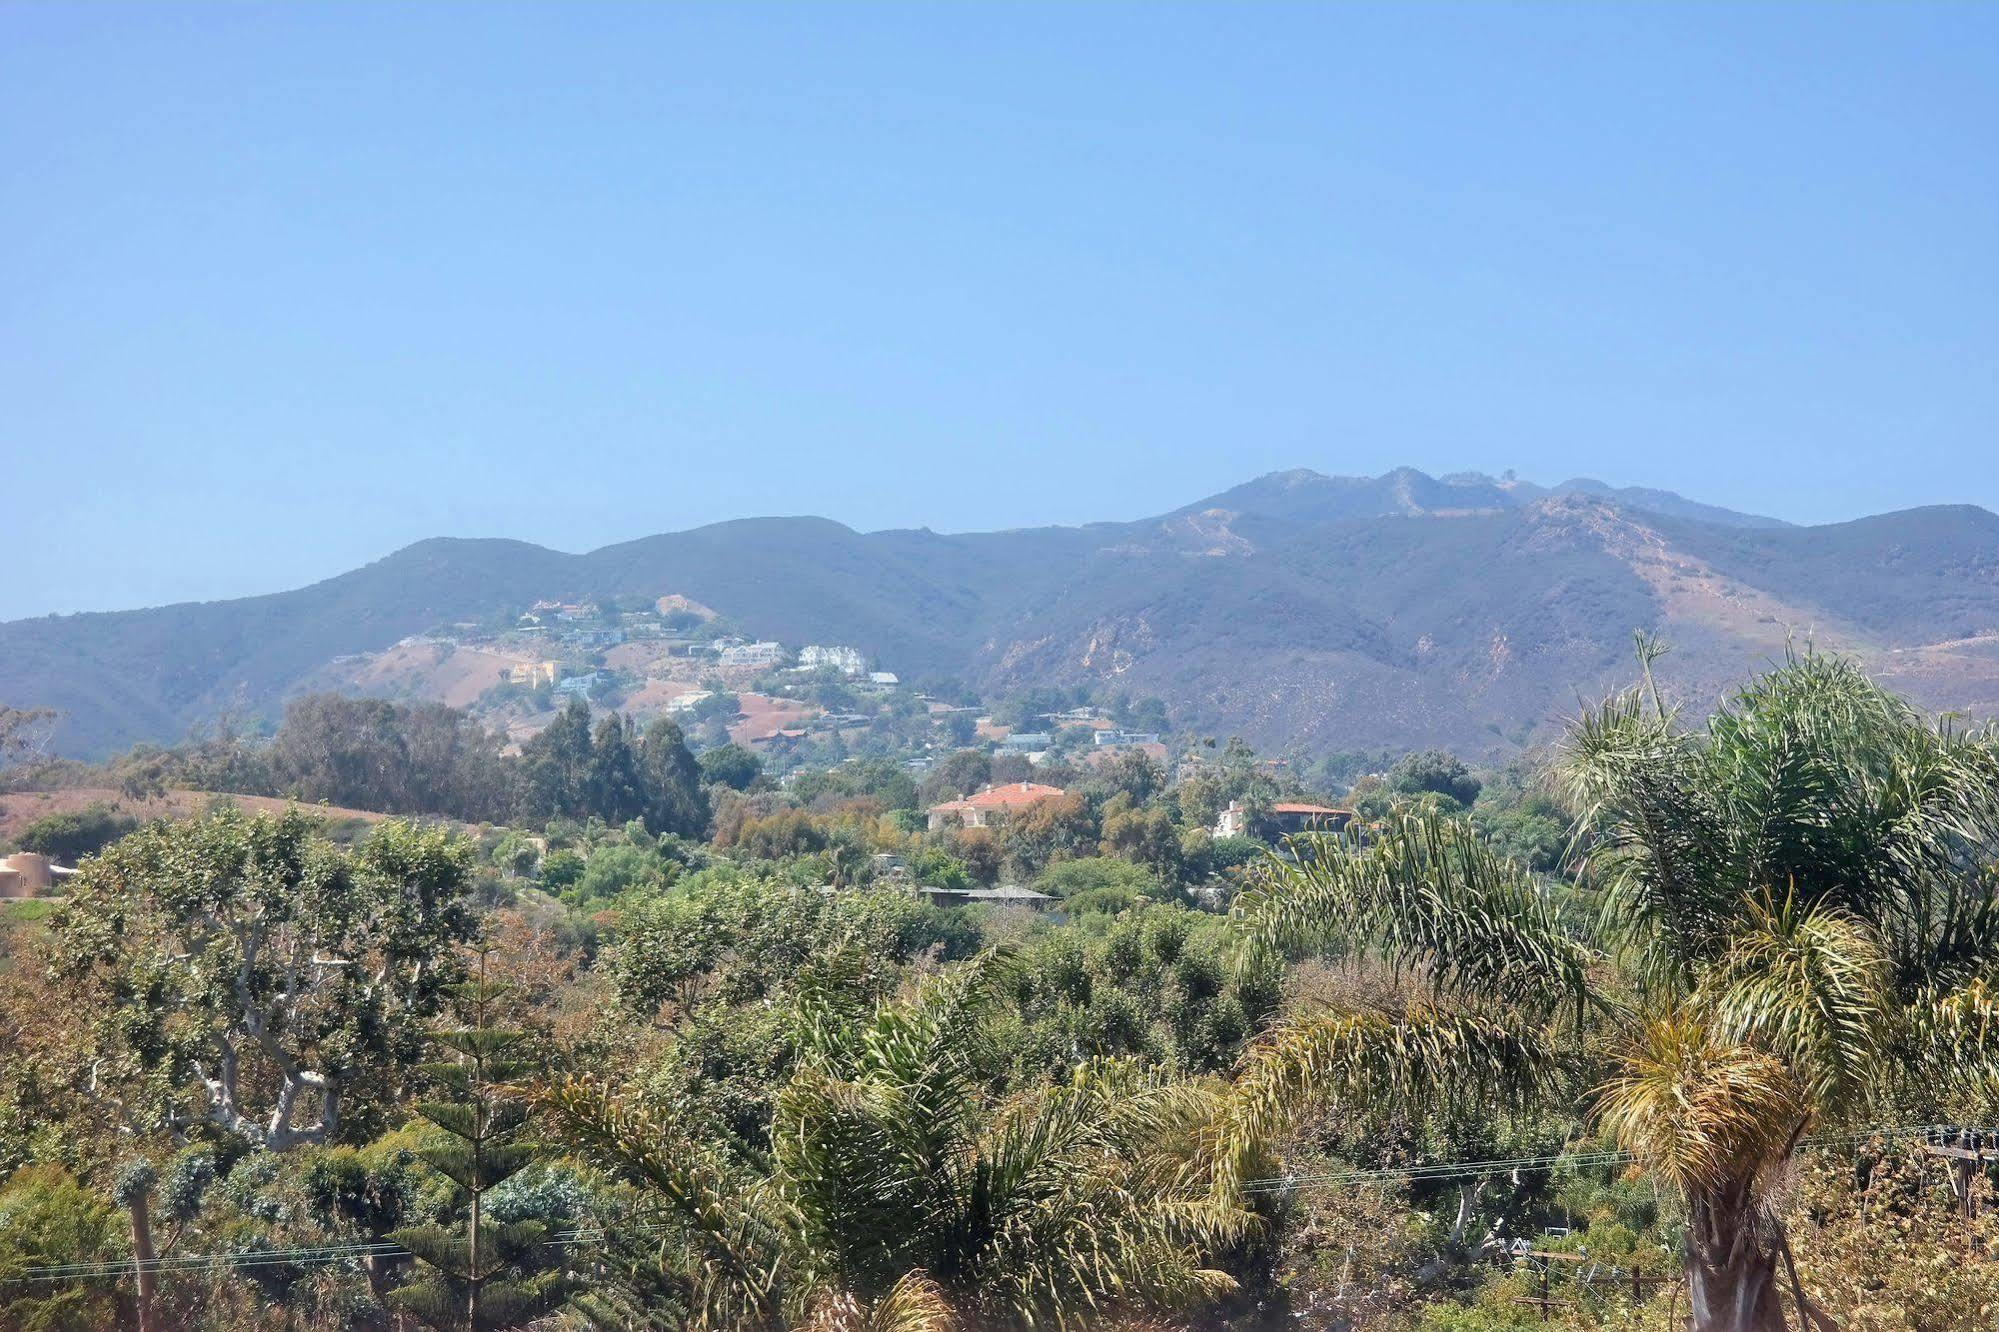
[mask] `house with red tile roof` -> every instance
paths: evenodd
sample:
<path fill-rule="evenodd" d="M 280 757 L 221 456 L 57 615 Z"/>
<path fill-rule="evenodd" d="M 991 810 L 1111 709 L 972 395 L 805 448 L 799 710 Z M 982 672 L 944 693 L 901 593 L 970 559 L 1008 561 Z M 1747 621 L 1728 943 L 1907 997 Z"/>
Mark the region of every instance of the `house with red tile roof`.
<path fill-rule="evenodd" d="M 1306 831 L 1339 832 L 1355 817 L 1352 810 L 1303 802 L 1280 802 L 1270 805 L 1268 822 L 1276 835 L 1283 836 Z M 1218 820 L 1213 831 L 1215 836 L 1239 837 L 1248 835 L 1248 812 L 1240 801 L 1231 801 Z"/>
<path fill-rule="evenodd" d="M 1062 788 L 1039 783 L 1020 782 L 988 787 L 970 796 L 931 807 L 928 811 L 928 828 L 932 831 L 948 827 L 988 827 L 996 819 L 1065 793 Z"/>

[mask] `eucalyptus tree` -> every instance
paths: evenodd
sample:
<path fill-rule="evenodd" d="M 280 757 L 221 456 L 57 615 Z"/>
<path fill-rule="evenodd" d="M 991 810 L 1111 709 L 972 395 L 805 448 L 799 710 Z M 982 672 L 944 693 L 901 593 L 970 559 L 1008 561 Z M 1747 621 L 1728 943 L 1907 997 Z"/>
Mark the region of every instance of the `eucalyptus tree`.
<path fill-rule="evenodd" d="M 672 1289 L 677 1321 L 696 1327 L 943 1327 L 956 1317 L 993 1328 L 1081 1324 L 1100 1311 L 1165 1309 L 1211 1297 L 1234 1286 L 1203 1257 L 1242 1233 L 1249 1216 L 1210 1187 L 1210 1159 L 1227 1103 L 1217 1084 L 1175 1081 L 1116 1062 L 1082 1065 L 1064 1082 L 996 1095 L 989 1070 L 1000 1063 L 987 1013 L 1013 982 L 1006 959 L 989 954 L 930 978 L 912 998 L 871 1005 L 837 984 L 809 987 L 796 1008 L 797 1069 L 778 1094 L 769 1154 L 750 1157 L 692 1134 L 670 1106 L 629 1098 L 600 1083 L 573 1080 L 551 1089 L 545 1101 L 575 1147 L 637 1190 L 654 1222 L 675 1225 L 690 1256 L 678 1278 L 652 1287 Z"/>
<path fill-rule="evenodd" d="M 1246 1058 L 1245 1103 L 1271 1112 L 1309 1097 L 1388 1100 L 1418 1109 L 1449 1097 L 1557 1107 L 1589 1101 L 1602 1128 L 1685 1200 L 1689 1222 L 1685 1258 L 1694 1327 L 1701 1332 L 1762 1332 L 1783 1327 L 1786 1294 L 1804 1322 L 1830 1327 L 1830 1319 L 1805 1293 L 1774 1201 L 1791 1160 L 1810 1133 L 1941 1111 L 1952 1089 L 1990 1085 L 1999 1052 L 1999 917 L 1989 865 L 1999 834 L 1999 760 L 1990 737 L 1929 720 L 1866 678 L 1850 660 L 1804 651 L 1745 686 L 1700 727 L 1685 726 L 1652 681 L 1649 643 L 1643 683 L 1588 711 L 1569 728 L 1560 767 L 1576 808 L 1584 886 L 1600 899 L 1589 936 L 1464 825 L 1427 817 L 1389 825 L 1370 846 L 1322 841 L 1244 896 L 1238 914 L 1255 938 L 1331 941 L 1385 957 L 1406 976 L 1412 996 L 1405 1012 L 1327 1012 L 1295 1018 Z M 1591 962 L 1591 936 L 1617 970 Z"/>

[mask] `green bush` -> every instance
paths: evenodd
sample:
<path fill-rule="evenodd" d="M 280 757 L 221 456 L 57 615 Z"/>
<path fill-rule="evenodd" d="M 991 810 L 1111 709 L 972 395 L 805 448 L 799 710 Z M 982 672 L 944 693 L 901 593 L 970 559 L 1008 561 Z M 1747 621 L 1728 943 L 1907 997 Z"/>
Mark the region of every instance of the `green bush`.
<path fill-rule="evenodd" d="M 28 1269 L 54 1264 L 116 1257 L 122 1231 L 116 1214 L 107 1203 L 57 1166 L 47 1165 L 18 1169 L 0 1188 L 0 1327 L 29 1332 L 85 1332 L 117 1325 L 118 1306 L 112 1281 L 86 1280 L 45 1284 L 18 1280 Z"/>
<path fill-rule="evenodd" d="M 81 811 L 50 814 L 27 826 L 17 840 L 22 849 L 47 856 L 59 862 L 71 864 L 84 856 L 94 854 L 138 827 L 138 820 L 99 803 Z"/>

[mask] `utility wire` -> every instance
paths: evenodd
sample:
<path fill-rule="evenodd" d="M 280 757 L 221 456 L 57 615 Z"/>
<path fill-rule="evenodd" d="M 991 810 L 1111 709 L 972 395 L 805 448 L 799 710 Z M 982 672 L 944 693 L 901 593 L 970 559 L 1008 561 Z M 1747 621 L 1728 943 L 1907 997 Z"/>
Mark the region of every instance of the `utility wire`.
<path fill-rule="evenodd" d="M 1392 1180 L 1430 1180 L 1559 1168 L 1565 1166 L 1583 1167 L 1630 1164 L 1636 1160 L 1632 1153 L 1614 1148 L 1588 1152 L 1563 1152 L 1545 1155 L 1452 1162 L 1423 1163 L 1402 1167 L 1346 1170 L 1306 1175 L 1293 1174 L 1248 1180 L 1241 1186 L 1245 1192 L 1261 1193 L 1282 1192 L 1304 1187 L 1364 1184 Z M 1815 1135 L 1805 1138 L 1800 1145 L 1831 1146 L 1848 1144 L 1874 1137 L 1905 1137 L 1933 1132 L 1938 1125 L 1905 1125 Z"/>
<path fill-rule="evenodd" d="M 138 1272 L 171 1273 L 220 1266 L 239 1271 L 278 1266 L 313 1266 L 375 1256 L 409 1256 L 402 1247 L 386 1240 L 317 1246 L 161 1257 L 142 1264 L 132 1259 L 77 1262 L 32 1268 L 14 1277 L 0 1278 L 0 1285 L 115 1277 Z M 1243 1192 L 1262 1194 L 1287 1192 L 1302 1188 L 1458 1178 L 1571 1167 L 1578 1168 L 1630 1164 L 1636 1157 L 1624 1150 L 1604 1150 L 1417 1164 L 1406 1166 L 1265 1177 L 1244 1181 Z M 1943 1126 L 1925 1124 L 1880 1127 L 1806 1137 L 1800 1146 L 1846 1146 L 1873 1137 L 1899 1138 L 1933 1133 Z M 578 1228 L 554 1233 L 540 1242 L 546 1247 L 570 1247 L 609 1237 L 611 1230 Z M 617 1233 L 640 1234 L 672 1229 L 665 1224 L 621 1228 Z"/>

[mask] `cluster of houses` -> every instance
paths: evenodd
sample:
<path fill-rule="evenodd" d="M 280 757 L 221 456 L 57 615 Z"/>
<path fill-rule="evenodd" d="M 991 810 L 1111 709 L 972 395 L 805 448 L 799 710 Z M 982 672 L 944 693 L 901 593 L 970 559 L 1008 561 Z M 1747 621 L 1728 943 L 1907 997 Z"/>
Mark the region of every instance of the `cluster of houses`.
<path fill-rule="evenodd" d="M 1123 730 L 1115 725 L 1101 708 L 1080 707 L 1053 715 L 1047 719 L 1060 727 L 1082 726 L 1092 730 L 1091 745 L 1081 761 L 1094 766 L 1113 760 L 1123 753 L 1136 750 L 1163 764 L 1168 761 L 1168 750 L 1158 733 Z M 996 753 L 1026 757 L 1032 763 L 1040 764 L 1057 743 L 1053 731 L 1010 730 L 997 741 Z"/>
<path fill-rule="evenodd" d="M 709 647 L 716 655 L 719 666 L 768 669 L 784 666 L 791 660 L 790 670 L 801 674 L 827 670 L 877 686 L 897 686 L 900 679 L 892 672 L 869 670 L 867 659 L 859 648 L 847 645 L 808 644 L 800 647 L 794 657 L 781 642 L 773 640 L 752 641 L 732 636 L 724 636 L 711 641 Z"/>
<path fill-rule="evenodd" d="M 927 827 L 931 832 L 952 828 L 984 828 L 1048 799 L 1064 796 L 1063 787 L 1024 781 L 986 787 L 972 795 L 931 806 L 927 811 Z M 1281 836 L 1310 832 L 1342 832 L 1355 817 L 1353 810 L 1306 802 L 1278 801 L 1266 808 L 1261 821 L 1270 833 Z M 1251 811 L 1239 800 L 1231 802 L 1220 814 L 1211 832 L 1218 837 L 1249 836 Z"/>
<path fill-rule="evenodd" d="M 1063 788 L 1048 784 L 1023 781 L 988 786 L 968 796 L 935 804 L 927 810 L 927 827 L 932 832 L 957 828 L 989 828 L 1044 801 L 1065 795 Z M 1311 832 L 1342 832 L 1355 817 L 1353 810 L 1305 802 L 1281 801 L 1268 806 L 1260 820 L 1266 831 L 1281 836 Z M 1015 885 L 970 889 L 911 886 L 939 905 L 978 903 L 1046 909 L 1054 902 L 1048 895 Z M 1239 801 L 1232 801 L 1219 817 L 1212 831 L 1218 837 L 1237 837 L 1249 835 L 1251 812 Z M 908 879 L 907 867 L 900 857 L 885 854 L 874 857 L 876 878 L 891 881 Z"/>

